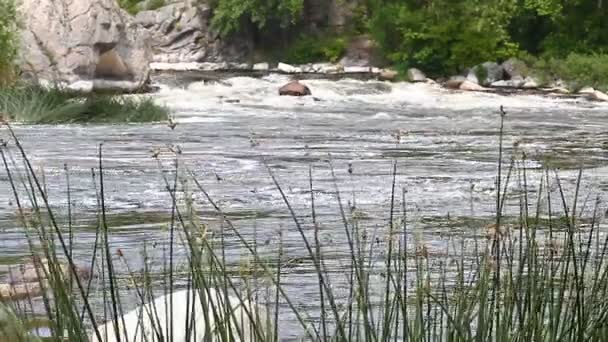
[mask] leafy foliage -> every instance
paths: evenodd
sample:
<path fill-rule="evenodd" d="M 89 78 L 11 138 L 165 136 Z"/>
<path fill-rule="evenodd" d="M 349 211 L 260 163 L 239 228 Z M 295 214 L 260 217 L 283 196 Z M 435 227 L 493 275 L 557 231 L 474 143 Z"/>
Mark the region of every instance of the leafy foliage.
<path fill-rule="evenodd" d="M 438 0 L 423 4 L 413 1 L 387 1 L 378 2 L 369 23 L 371 33 L 381 45 L 389 60 L 396 64 L 421 68 L 430 73 L 439 74 L 447 72 L 454 72 L 485 61 L 503 59 L 509 57 L 518 50 L 517 44 L 511 41 L 506 28 L 509 21 L 508 9 L 514 6 L 511 1 L 463 1 Z"/>
<path fill-rule="evenodd" d="M 288 63 L 299 64 L 314 62 L 318 62 L 329 61 L 333 63 L 337 62 L 345 53 L 347 43 L 345 37 L 332 37 L 322 38 L 311 35 L 303 35 L 288 48 L 285 59 Z"/>
<path fill-rule="evenodd" d="M 243 28 L 245 24 L 252 24 L 259 29 L 264 29 L 270 22 L 282 28 L 285 28 L 297 22 L 303 9 L 304 4 L 304 0 L 216 0 L 214 7 L 213 25 L 222 35 L 226 35 L 237 32 Z"/>
<path fill-rule="evenodd" d="M 12 0 L 0 0 L 0 86 L 11 82 L 15 76 L 14 61 L 17 55 L 17 47 L 16 32 L 17 28 L 16 23 L 16 11 L 15 6 Z"/>
<path fill-rule="evenodd" d="M 164 0 L 118 0 L 118 5 L 128 12 L 132 14 L 136 14 L 143 9 L 148 10 L 153 10 L 157 9 L 166 5 L 166 1 Z"/>

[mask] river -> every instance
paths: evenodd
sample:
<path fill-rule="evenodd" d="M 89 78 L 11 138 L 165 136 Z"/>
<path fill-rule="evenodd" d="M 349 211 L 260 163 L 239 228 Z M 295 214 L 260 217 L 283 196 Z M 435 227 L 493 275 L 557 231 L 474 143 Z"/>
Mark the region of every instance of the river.
<path fill-rule="evenodd" d="M 178 86 L 162 84 L 154 100 L 172 109 L 177 125 L 173 130 L 165 124 L 18 126 L 13 127 L 37 170 L 43 170 L 49 196 L 62 224 L 66 224 L 66 174 L 64 164 L 68 166 L 74 215 L 76 260 L 88 264 L 93 245 L 97 201 L 90 168 L 97 168 L 98 144 L 103 143 L 103 155 L 106 205 L 112 232 L 112 247 L 123 250 L 135 270 L 140 268 L 144 241 L 164 241 L 172 204 L 159 169 L 171 170 L 173 159 L 165 150 L 167 145 L 180 145 L 179 165 L 188 167 L 247 238 L 256 235 L 261 245 L 276 246 L 282 230 L 286 259 L 306 256 L 306 251 L 266 166 L 273 171 L 302 222 L 310 229 L 309 170 L 312 166 L 313 184 L 323 247 L 333 252 L 344 247 L 343 229 L 328 161 L 332 163 L 345 207 L 349 201 L 365 216 L 364 226 L 381 236 L 390 214 L 392 165 L 397 162 L 396 189 L 406 191 L 409 227 L 433 249 L 444 250 L 447 236 L 470 233 L 467 221 L 491 219 L 495 212 L 495 179 L 497 175 L 499 112 L 501 104 L 507 113 L 504 125 L 505 165 L 517 144 L 517 151 L 526 153 L 530 189 L 538 188 L 542 167 L 546 163 L 559 167 L 565 188 L 571 193 L 579 166 L 584 168 L 583 194 L 605 196 L 608 184 L 608 105 L 575 98 L 559 98 L 537 95 L 509 95 L 448 91 L 433 85 L 351 80 L 306 80 L 315 97 L 297 98 L 278 96 L 277 89 L 288 80 L 283 76 L 272 75 L 263 78 L 233 77 L 220 82 L 197 82 Z M 16 207 L 5 170 L 0 171 L 0 258 L 6 266 L 27 255 L 27 244 L 15 217 Z M 310 264 L 292 267 L 283 280 L 296 301 L 315 309 L 318 287 Z M 218 218 L 200 193 L 191 186 L 199 216 L 215 231 L 219 230 Z M 242 249 L 229 247 L 228 256 L 237 259 L 243 254 Z M 336 272 L 348 262 L 336 253 Z M 506 209 L 507 214 L 516 212 L 517 201 L 513 200 Z M 161 167 L 152 155 L 160 148 Z M 0 138 L 9 140 L 7 130 L 2 128 Z M 286 314 L 285 325 L 293 324 L 292 317 Z M 286 338 L 298 334 L 286 328 Z M 518 190 L 514 180 L 508 187 Z M 12 143 L 9 151 L 17 154 Z"/>

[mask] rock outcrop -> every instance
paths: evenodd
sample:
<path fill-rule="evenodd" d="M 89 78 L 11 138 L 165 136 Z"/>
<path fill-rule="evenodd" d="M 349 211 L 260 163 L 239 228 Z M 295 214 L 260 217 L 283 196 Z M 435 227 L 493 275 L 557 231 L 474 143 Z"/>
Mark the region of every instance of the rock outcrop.
<path fill-rule="evenodd" d="M 121 9 L 114 0 L 89 0 L 67 1 L 39 0 L 22 0 L 18 8 L 23 28 L 21 32 L 20 67 L 26 77 L 45 83 L 49 83 L 85 91 L 97 89 L 108 89 L 131 92 L 142 88 L 147 84 L 149 77 L 149 63 L 151 59 L 151 52 L 147 30 L 133 22 L 129 15 Z"/>
<path fill-rule="evenodd" d="M 253 40 L 246 34 L 240 34 L 224 40 L 211 27 L 212 12 L 210 7 L 205 1 L 187 0 L 173 3 L 152 11 L 143 11 L 138 13 L 135 19 L 136 23 L 148 29 L 152 37 L 153 61 L 165 63 L 214 62 L 230 62 L 242 60 L 251 53 L 253 46 Z"/>
<path fill-rule="evenodd" d="M 279 94 L 282 96 L 305 96 L 312 95 L 311 91 L 310 90 L 307 86 L 303 84 L 298 81 L 292 81 L 279 89 Z"/>

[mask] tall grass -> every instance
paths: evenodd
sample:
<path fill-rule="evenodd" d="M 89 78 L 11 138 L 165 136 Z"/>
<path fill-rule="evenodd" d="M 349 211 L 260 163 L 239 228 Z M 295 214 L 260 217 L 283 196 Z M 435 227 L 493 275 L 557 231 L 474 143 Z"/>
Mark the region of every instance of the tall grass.
<path fill-rule="evenodd" d="M 92 261 L 102 280 L 102 310 L 94 310 L 91 286 L 78 278 L 65 228 L 59 224 L 40 179 L 10 126 L 6 128 L 13 138 L 11 145 L 0 148 L 0 153 L 32 251 L 50 259 L 44 310 L 55 338 L 71 341 L 104 340 L 123 340 L 125 292 L 121 290 L 128 286 L 139 304 L 152 303 L 154 297 L 168 293 L 167 304 L 142 310 L 155 322 L 164 316 L 169 322 L 152 326 L 154 341 L 170 341 L 174 333 L 185 328 L 187 340 L 208 341 L 277 341 L 283 335 L 281 317 L 289 312 L 299 327 L 298 335 L 305 340 L 346 341 L 603 341 L 608 333 L 608 266 L 606 258 L 608 235 L 601 227 L 603 208 L 599 198 L 591 203 L 581 199 L 582 170 L 577 177 L 574 194 L 567 194 L 558 170 L 543 169 L 539 184 L 531 186 L 525 154 L 515 149 L 511 156 L 503 156 L 502 129 L 506 114 L 501 107 L 496 185 L 496 216 L 485 228 L 462 226 L 462 238 L 451 238 L 445 251 L 440 253 L 431 249 L 410 226 L 408 190 L 396 188 L 397 163 L 393 165 L 391 193 L 386 213 L 386 226 L 375 232 L 364 227 L 353 203 L 344 201 L 331 160 L 327 166 L 331 172 L 346 246 L 348 269 L 336 275 L 327 266 L 336 247 L 321 244 L 315 197 L 315 171 L 310 169 L 310 224 L 299 215 L 283 190 L 280 180 L 269 166 L 268 171 L 297 231 L 318 283 L 319 313 L 311 312 L 291 298 L 284 278 L 289 275 L 280 234 L 275 257 L 262 253 L 255 239 L 246 237 L 210 194 L 195 172 L 180 162 L 180 153 L 174 154 L 169 161 L 158 159 L 164 186 L 172 202 L 168 239 L 162 247 L 163 253 L 161 281 L 155 281 L 145 243 L 143 270 L 135 271 L 124 251 L 112 249 L 106 214 L 102 148 L 99 152 L 99 166 L 93 178 L 98 199 L 98 229 Z M 173 309 L 162 315 L 158 311 L 176 306 L 194 308 L 195 300 L 218 295 L 234 297 L 244 311 L 237 320 L 235 308 L 204 301 L 202 314 L 207 327 L 202 335 L 197 335 L 193 317 L 180 321 L 172 321 Z M 197 216 L 193 197 L 196 193 L 215 212 L 221 229 L 216 234 Z M 28 338 L 23 329 L 29 311 L 9 302 L 15 313 L 1 327 L 19 332 L 19 341 Z M 173 302 L 172 296 L 177 278 L 185 281 L 185 287 L 197 294 L 185 302 Z M 226 259 L 226 252 L 236 244 L 249 263 L 237 267 Z M 518 203 L 515 215 L 505 216 L 507 198 Z M 61 272 L 58 266 L 61 261 L 70 265 L 70 278 Z M 185 260 L 179 265 L 176 250 L 185 249 Z M 66 285 L 71 277 L 76 282 L 72 292 Z M 23 160 L 26 169 L 20 171 L 18 159 Z M 226 242 L 227 235 L 234 240 L 229 247 Z M 116 336 L 103 336 L 110 330 Z"/>
<path fill-rule="evenodd" d="M 85 95 L 54 88 L 48 89 L 36 86 L 24 85 L 9 86 L 0 88 L 0 113 L 5 113 L 8 120 L 29 123 L 49 124 L 56 123 L 104 123 L 127 122 L 149 122 L 164 121 L 169 118 L 168 109 L 157 105 L 148 97 L 139 97 L 115 96 L 107 94 L 91 94 Z"/>

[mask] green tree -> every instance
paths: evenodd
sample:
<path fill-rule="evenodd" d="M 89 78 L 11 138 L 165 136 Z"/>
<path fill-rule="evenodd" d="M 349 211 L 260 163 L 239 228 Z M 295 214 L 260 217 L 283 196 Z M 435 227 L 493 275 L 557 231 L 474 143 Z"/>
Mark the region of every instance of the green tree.
<path fill-rule="evenodd" d="M 419 67 L 432 74 L 444 74 L 458 71 L 481 62 L 505 59 L 517 53 L 518 45 L 512 42 L 507 30 L 515 4 L 513 0 L 433 0 L 425 2 L 407 0 L 403 1 L 391 0 L 375 2 L 369 25 L 370 31 L 382 47 L 389 60 L 401 67 Z"/>
<path fill-rule="evenodd" d="M 213 6 L 214 11 L 213 22 L 214 27 L 223 35 L 227 35 L 242 30 L 247 23 L 253 24 L 257 29 L 264 29 L 271 23 L 280 27 L 285 28 L 296 23 L 300 17 L 304 6 L 304 0 L 216 0 Z"/>

